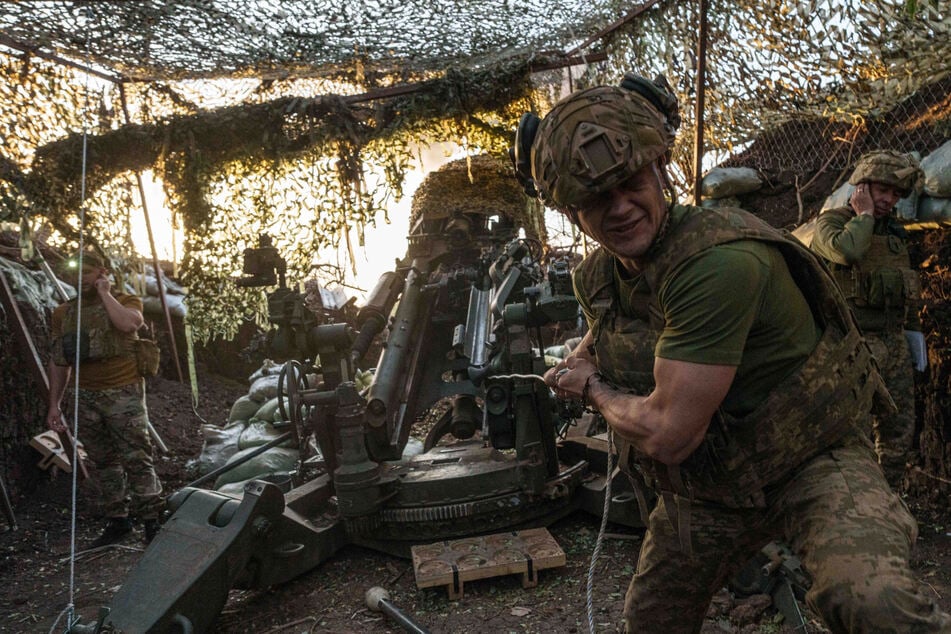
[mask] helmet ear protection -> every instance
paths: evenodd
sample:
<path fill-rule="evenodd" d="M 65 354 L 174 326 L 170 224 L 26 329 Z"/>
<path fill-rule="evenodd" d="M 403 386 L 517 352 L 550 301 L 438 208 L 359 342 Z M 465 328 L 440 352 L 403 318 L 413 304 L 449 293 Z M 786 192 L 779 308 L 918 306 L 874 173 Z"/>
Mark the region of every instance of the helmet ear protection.
<path fill-rule="evenodd" d="M 535 185 L 531 170 L 531 150 L 541 119 L 533 113 L 529 112 L 521 116 L 516 130 L 515 143 L 509 150 L 509 155 L 514 167 L 516 178 L 523 187 L 526 194 L 530 197 L 538 197 L 539 193 Z"/>
<path fill-rule="evenodd" d="M 667 131 L 672 138 L 681 125 L 681 119 L 678 101 L 669 82 L 663 74 L 657 74 L 652 82 L 644 77 L 628 71 L 620 83 L 620 87 L 638 94 L 648 100 L 665 118 Z"/>

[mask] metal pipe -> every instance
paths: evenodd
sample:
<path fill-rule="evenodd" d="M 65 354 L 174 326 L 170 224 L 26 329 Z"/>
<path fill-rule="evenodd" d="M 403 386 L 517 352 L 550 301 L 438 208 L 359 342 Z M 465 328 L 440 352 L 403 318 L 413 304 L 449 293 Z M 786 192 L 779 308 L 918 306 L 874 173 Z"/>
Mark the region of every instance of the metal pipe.
<path fill-rule="evenodd" d="M 701 205 L 702 167 L 704 139 L 705 79 L 706 68 L 708 0 L 699 0 L 699 23 L 696 82 L 695 86 L 697 97 L 695 108 L 696 125 L 694 155 L 694 205 Z"/>
<path fill-rule="evenodd" d="M 406 370 L 407 361 L 410 357 L 418 330 L 422 325 L 417 318 L 421 308 L 422 285 L 425 280 L 424 274 L 414 268 L 406 275 L 403 293 L 396 310 L 389 336 L 379 360 L 373 383 L 370 387 L 367 398 L 367 421 L 373 428 L 381 428 L 392 420 L 399 396 L 398 390 Z"/>
<path fill-rule="evenodd" d="M 265 451 L 282 443 L 293 436 L 294 432 L 289 431 L 261 446 L 249 453 L 234 461 L 216 469 L 188 484 L 184 488 L 195 487 L 233 469 L 238 466 L 259 455 Z"/>
<path fill-rule="evenodd" d="M 159 450 L 163 454 L 169 454 L 169 449 L 152 424 L 152 423 L 147 421 L 147 426 L 149 434 Z"/>
<path fill-rule="evenodd" d="M 390 601 L 388 592 L 383 587 L 372 587 L 366 593 L 365 598 L 366 604 L 371 611 L 382 612 L 388 616 L 406 631 L 415 634 L 429 634 L 428 630 L 419 625 L 397 607 Z"/>

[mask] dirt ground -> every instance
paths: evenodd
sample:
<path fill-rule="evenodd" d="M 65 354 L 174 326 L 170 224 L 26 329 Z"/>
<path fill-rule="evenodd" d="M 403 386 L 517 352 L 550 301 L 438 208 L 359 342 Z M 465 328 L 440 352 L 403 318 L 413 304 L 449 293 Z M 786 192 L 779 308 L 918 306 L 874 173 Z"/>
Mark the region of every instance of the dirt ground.
<path fill-rule="evenodd" d="M 591 553 L 598 535 L 599 519 L 579 513 L 559 521 L 549 529 L 567 555 L 567 566 L 540 572 L 538 587 L 524 590 L 517 575 L 467 583 L 463 599 L 450 602 L 444 589 L 416 589 L 411 561 L 356 547 L 346 547 L 320 567 L 283 586 L 261 591 L 233 591 L 213 630 L 220 633 L 393 632 L 402 630 L 380 614 L 368 611 L 363 598 L 372 585 L 387 588 L 394 603 L 431 632 L 587 632 L 585 592 Z M 14 501 L 19 530 L 0 533 L 0 632 L 62 632 L 70 596 L 71 477 L 63 473 L 41 482 L 33 493 Z M 192 407 L 189 387 L 160 377 L 149 381 L 149 403 L 151 420 L 173 452 L 156 463 L 167 492 L 174 491 L 194 478 L 188 465 L 200 452 L 202 441 L 198 428 L 201 422 Z M 124 577 L 142 555 L 141 528 L 119 546 L 79 556 L 75 563 L 72 599 L 76 614 L 88 622 L 121 586 Z M 622 631 L 621 618 L 625 589 L 630 580 L 642 532 L 610 525 L 594 577 L 594 612 L 597 631 Z M 951 517 L 930 515 L 910 502 L 920 521 L 920 539 L 912 566 L 927 591 L 935 595 L 945 610 L 951 610 Z M 786 629 L 764 596 L 735 599 L 725 590 L 714 601 L 703 632 L 781 632 Z M 200 395 L 197 414 L 210 423 L 224 423 L 232 401 L 246 393 L 246 384 L 204 372 L 199 383 Z M 83 483 L 78 493 L 77 550 L 94 538 L 102 526 L 88 503 L 91 484 Z M 814 619 L 809 631 L 824 631 Z"/>

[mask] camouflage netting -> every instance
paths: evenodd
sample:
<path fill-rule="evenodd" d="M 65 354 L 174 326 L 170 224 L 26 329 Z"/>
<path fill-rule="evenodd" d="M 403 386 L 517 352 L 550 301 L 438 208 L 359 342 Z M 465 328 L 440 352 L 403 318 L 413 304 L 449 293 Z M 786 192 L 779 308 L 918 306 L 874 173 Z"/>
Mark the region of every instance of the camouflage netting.
<path fill-rule="evenodd" d="M 666 73 L 681 96 L 685 118 L 675 157 L 675 178 L 685 195 L 693 183 L 694 94 L 699 17 L 697 4 L 650 0 L 634 7 L 608 0 L 556 2 L 549 0 L 442 2 L 375 0 L 360 3 L 160 1 L 145 2 L 0 2 L 0 97 L 4 143 L 0 158 L 0 220 L 28 217 L 34 229 L 49 223 L 60 241 L 76 238 L 81 207 L 86 238 L 109 244 L 116 259 L 135 260 L 128 224 L 142 212 L 134 175 L 150 169 L 163 184 L 174 226 L 184 232 L 184 244 L 177 246 L 182 276 L 194 299 L 189 315 L 199 339 L 234 334 L 244 314 L 263 316 L 258 294 L 229 287 L 226 279 L 239 268 L 240 253 L 266 230 L 288 259 L 291 282 L 311 277 L 319 250 L 343 243 L 351 253 L 362 245 L 364 228 L 388 220 L 387 207 L 401 196 L 405 175 L 417 161 L 420 145 L 454 142 L 471 155 L 487 153 L 502 157 L 521 111 L 544 110 L 567 89 L 599 82 L 616 82 L 626 70 Z M 704 139 L 715 163 L 746 150 L 746 165 L 771 173 L 790 169 L 799 184 L 810 183 L 815 170 L 845 169 L 852 152 L 843 149 L 915 94 L 948 100 L 945 79 L 951 69 L 951 20 L 935 3 L 820 0 L 797 3 L 714 0 L 710 2 Z M 951 123 L 940 107 L 937 114 L 926 112 L 913 124 L 926 132 L 918 150 L 926 153 L 948 138 Z M 796 128 L 787 124 L 804 119 L 818 123 L 817 143 L 793 152 Z M 764 133 L 775 133 L 769 144 L 749 145 Z M 584 62 L 567 73 L 563 68 L 571 58 Z M 216 310 L 225 301 L 240 310 Z"/>
<path fill-rule="evenodd" d="M 480 155 L 452 161 L 426 176 L 413 196 L 409 226 L 413 227 L 421 216 L 431 219 L 447 218 L 457 214 L 477 214 L 511 217 L 517 226 L 524 227 L 527 236 L 547 242 L 547 235 L 540 206 L 525 196 L 521 187 L 512 176 L 511 165 L 498 157 L 487 155 Z"/>

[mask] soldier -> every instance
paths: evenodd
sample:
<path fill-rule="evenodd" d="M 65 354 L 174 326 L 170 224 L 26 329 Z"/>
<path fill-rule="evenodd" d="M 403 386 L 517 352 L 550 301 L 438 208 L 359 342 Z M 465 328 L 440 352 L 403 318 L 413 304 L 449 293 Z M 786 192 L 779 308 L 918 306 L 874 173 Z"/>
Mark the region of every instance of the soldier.
<path fill-rule="evenodd" d="M 834 632 L 951 631 L 951 618 L 920 590 L 907 562 L 918 528 L 903 502 L 888 487 L 863 429 L 874 398 L 885 389 L 843 297 L 815 255 L 764 222 L 739 209 L 704 209 L 676 204 L 665 168 L 677 123 L 676 102 L 665 83 L 628 75 L 620 87 L 600 86 L 573 93 L 556 104 L 544 120 L 523 116 L 514 151 L 516 165 L 548 205 L 560 210 L 600 245 L 575 271 L 575 290 L 591 329 L 573 353 L 545 376 L 560 398 L 575 398 L 598 410 L 618 438 L 620 467 L 637 473 L 657 494 L 625 605 L 628 631 L 698 632 L 712 596 L 738 568 L 771 540 L 785 539 L 814 578 L 806 600 Z"/>
<path fill-rule="evenodd" d="M 864 155 L 857 163 L 848 183 L 856 186 L 847 206 L 824 211 L 818 218 L 811 248 L 826 260 L 866 336 L 897 409 L 877 411 L 872 421 L 876 453 L 890 482 L 895 486 L 900 482 L 912 448 L 915 425 L 914 370 L 923 371 L 928 364 L 919 315 L 920 301 L 920 284 L 917 272 L 911 268 L 907 247 L 907 234 L 892 214 L 898 200 L 918 187 L 923 175 L 917 161 L 912 157 L 891 151 L 876 151 Z"/>
<path fill-rule="evenodd" d="M 89 458 L 96 464 L 101 492 L 101 509 L 108 520 L 103 532 L 89 547 L 97 547 L 117 542 L 133 529 L 126 494 L 131 496 L 131 514 L 143 522 L 146 541 L 151 541 L 159 527 L 159 516 L 163 506 L 162 487 L 153 465 L 145 397 L 145 386 L 134 351 L 137 330 L 143 325 L 142 302 L 138 297 L 118 293 L 113 295 L 105 261 L 97 252 L 85 251 L 82 257 L 80 297 L 62 304 L 54 310 L 51 321 L 52 357 L 48 366 L 50 389 L 47 425 L 55 431 L 63 430 L 61 402 L 73 365 L 79 359 L 79 426 Z"/>

